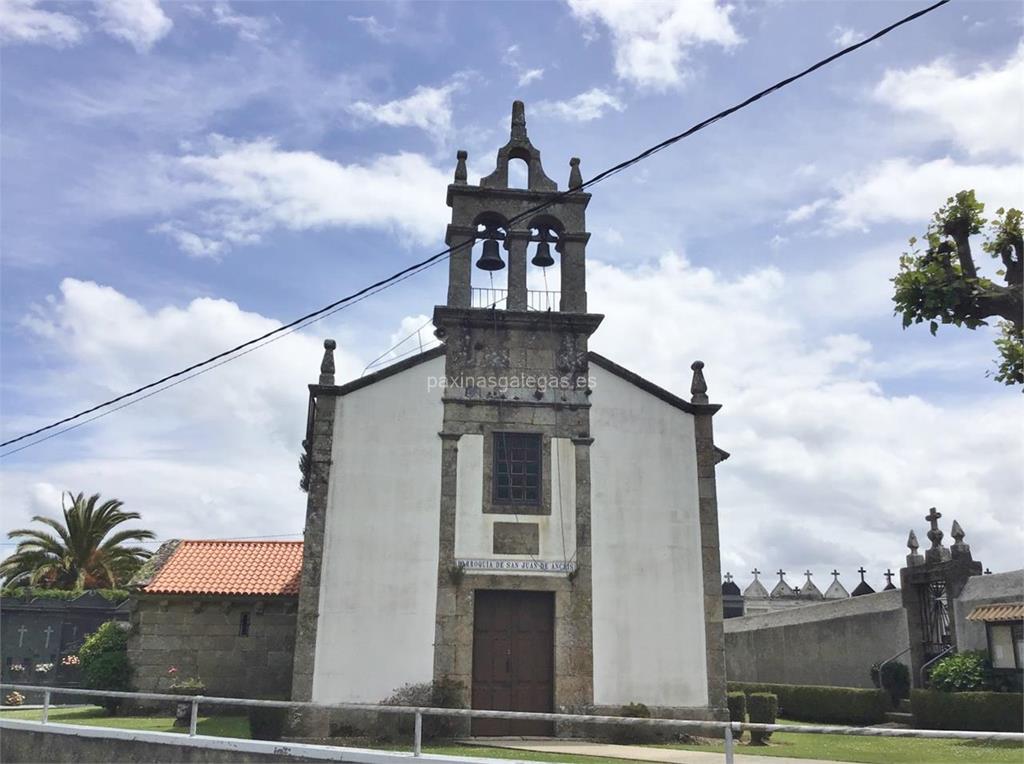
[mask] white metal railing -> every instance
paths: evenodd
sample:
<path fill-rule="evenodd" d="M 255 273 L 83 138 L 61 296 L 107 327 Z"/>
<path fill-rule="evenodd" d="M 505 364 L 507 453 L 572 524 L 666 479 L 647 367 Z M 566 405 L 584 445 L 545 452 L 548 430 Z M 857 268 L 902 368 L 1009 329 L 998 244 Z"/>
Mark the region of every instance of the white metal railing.
<path fill-rule="evenodd" d="M 472 287 L 471 292 L 471 308 L 501 308 L 507 306 L 508 294 L 508 289 L 484 287 Z M 527 310 L 543 312 L 560 311 L 560 292 L 553 290 L 527 290 Z"/>
<path fill-rule="evenodd" d="M 42 724 L 47 724 L 51 693 L 147 700 L 157 700 L 191 704 L 189 736 L 196 737 L 199 703 L 234 706 L 352 710 L 414 715 L 413 756 L 420 757 L 422 746 L 422 717 L 428 716 L 578 723 L 605 724 L 625 726 L 717 730 L 724 731 L 725 764 L 734 764 L 734 733 L 740 734 L 744 731 L 756 731 L 810 734 L 831 734 L 861 736 L 1024 742 L 1024 733 L 906 729 L 871 727 L 771 724 L 647 718 L 551 713 L 544 713 L 383 705 L 358 703 L 325 704 L 302 701 L 286 701 L 181 695 L 162 693 L 142 693 L 1 683 L 0 691 L 14 690 L 44 693 Z"/>

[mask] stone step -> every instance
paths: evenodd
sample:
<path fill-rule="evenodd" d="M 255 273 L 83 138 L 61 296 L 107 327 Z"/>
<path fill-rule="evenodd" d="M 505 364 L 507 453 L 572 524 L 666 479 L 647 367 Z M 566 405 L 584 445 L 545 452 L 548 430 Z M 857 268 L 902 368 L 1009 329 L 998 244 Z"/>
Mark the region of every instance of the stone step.
<path fill-rule="evenodd" d="M 887 712 L 885 716 L 888 722 L 899 724 L 904 724 L 912 727 L 914 722 L 914 718 L 912 713 L 896 711 L 897 712 Z"/>
<path fill-rule="evenodd" d="M 911 703 L 909 699 L 900 699 L 899 704 L 897 711 L 903 713 L 911 713 L 912 711 Z"/>

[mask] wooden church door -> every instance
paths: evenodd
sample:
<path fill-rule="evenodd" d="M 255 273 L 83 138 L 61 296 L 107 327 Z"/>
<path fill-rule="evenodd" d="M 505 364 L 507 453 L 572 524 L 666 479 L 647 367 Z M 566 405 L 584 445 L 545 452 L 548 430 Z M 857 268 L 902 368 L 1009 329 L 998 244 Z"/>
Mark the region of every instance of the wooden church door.
<path fill-rule="evenodd" d="M 472 705 L 473 709 L 549 712 L 553 710 L 554 600 L 552 592 L 479 590 L 475 596 Z M 475 736 L 552 736 L 553 724 L 547 722 L 498 719 L 478 719 L 473 721 L 472 730 Z"/>

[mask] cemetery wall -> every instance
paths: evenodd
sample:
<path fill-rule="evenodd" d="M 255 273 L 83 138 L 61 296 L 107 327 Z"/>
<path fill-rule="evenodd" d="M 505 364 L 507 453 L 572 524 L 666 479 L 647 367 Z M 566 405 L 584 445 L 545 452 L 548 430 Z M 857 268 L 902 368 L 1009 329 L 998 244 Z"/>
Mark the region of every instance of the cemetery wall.
<path fill-rule="evenodd" d="M 129 659 L 134 670 L 133 684 L 138 692 L 166 692 L 174 679 L 200 678 L 207 687 L 204 694 L 231 697 L 285 699 L 290 697 L 296 622 L 296 597 L 253 598 L 205 597 L 164 597 L 141 595 L 132 614 L 132 630 L 128 646 Z M 167 675 L 170 667 L 178 669 L 174 676 Z"/>
<path fill-rule="evenodd" d="M 778 611 L 729 619 L 725 621 L 727 679 L 731 681 L 838 686 L 871 688 L 870 666 L 889 658 L 909 646 L 908 628 L 899 589 L 847 599 L 829 601 Z"/>

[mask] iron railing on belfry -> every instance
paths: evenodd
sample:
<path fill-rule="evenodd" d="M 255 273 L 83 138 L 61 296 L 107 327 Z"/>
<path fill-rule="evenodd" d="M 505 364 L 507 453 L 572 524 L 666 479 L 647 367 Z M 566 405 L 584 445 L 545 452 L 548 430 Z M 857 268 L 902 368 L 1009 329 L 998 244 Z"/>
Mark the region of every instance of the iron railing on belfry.
<path fill-rule="evenodd" d="M 413 756 L 420 757 L 422 750 L 422 720 L 424 716 L 433 716 L 476 719 L 504 719 L 555 722 L 707 730 L 724 732 L 725 764 L 734 764 L 735 735 L 753 731 L 864 736 L 1024 742 L 1024 733 L 968 731 L 951 731 L 866 727 L 774 724 L 624 717 L 592 715 L 439 708 L 350 703 L 325 704 L 299 701 L 282 701 L 168 694 L 112 691 L 1 683 L 0 691 L 12 690 L 44 693 L 41 724 L 48 723 L 51 693 L 144 700 L 155 700 L 190 704 L 189 736 L 203 737 L 197 734 L 198 711 L 200 704 L 257 707 L 353 710 L 414 715 Z"/>
<path fill-rule="evenodd" d="M 473 287 L 471 294 L 471 307 L 478 308 L 507 308 L 508 289 L 481 287 Z M 527 310 L 542 312 L 560 311 L 560 292 L 551 290 L 527 290 Z"/>

